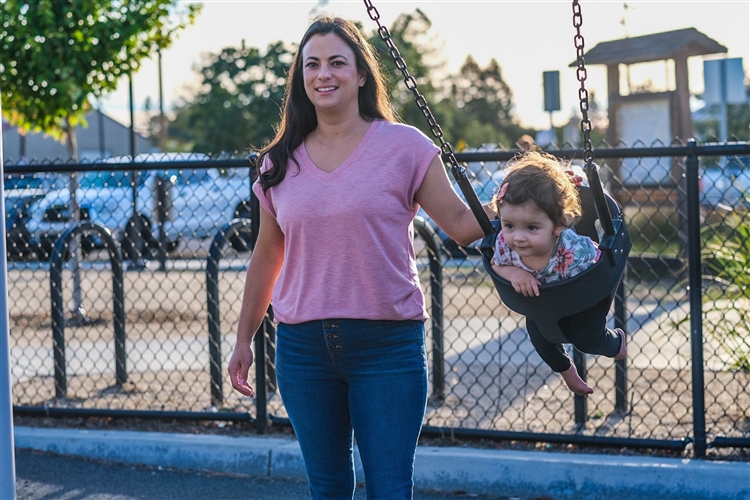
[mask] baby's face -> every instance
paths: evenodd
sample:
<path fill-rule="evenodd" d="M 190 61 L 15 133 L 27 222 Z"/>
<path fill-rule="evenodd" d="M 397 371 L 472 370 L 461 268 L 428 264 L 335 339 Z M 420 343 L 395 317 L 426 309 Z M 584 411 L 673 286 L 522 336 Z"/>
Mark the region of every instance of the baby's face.
<path fill-rule="evenodd" d="M 504 202 L 500 209 L 504 239 L 508 246 L 523 258 L 551 258 L 557 238 L 563 230 L 562 226 L 555 225 L 548 215 L 537 206 L 533 201 L 530 200 L 520 205 L 512 205 Z"/>

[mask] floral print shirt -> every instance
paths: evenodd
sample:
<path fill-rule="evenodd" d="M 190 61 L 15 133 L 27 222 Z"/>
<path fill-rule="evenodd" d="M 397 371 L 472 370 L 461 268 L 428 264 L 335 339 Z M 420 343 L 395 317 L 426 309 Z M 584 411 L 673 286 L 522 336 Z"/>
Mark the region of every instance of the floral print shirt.
<path fill-rule="evenodd" d="M 501 230 L 497 237 L 493 262 L 497 266 L 510 265 L 520 267 L 535 276 L 540 284 L 547 284 L 563 280 L 575 276 L 592 266 L 599 258 L 601 254 L 597 244 L 588 237 L 579 235 L 572 229 L 565 228 L 558 238 L 552 257 L 543 270 L 539 271 L 534 270 L 524 265 L 519 255 L 506 244 Z"/>

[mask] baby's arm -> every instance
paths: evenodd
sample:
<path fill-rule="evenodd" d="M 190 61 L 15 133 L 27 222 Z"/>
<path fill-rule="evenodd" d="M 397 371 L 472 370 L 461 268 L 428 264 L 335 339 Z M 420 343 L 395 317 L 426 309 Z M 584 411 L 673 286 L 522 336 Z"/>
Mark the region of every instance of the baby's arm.
<path fill-rule="evenodd" d="M 539 284 L 536 278 L 530 273 L 518 267 L 511 265 L 504 265 L 500 266 L 492 264 L 492 268 L 495 273 L 502 278 L 511 282 L 516 292 L 528 297 L 539 295 Z"/>

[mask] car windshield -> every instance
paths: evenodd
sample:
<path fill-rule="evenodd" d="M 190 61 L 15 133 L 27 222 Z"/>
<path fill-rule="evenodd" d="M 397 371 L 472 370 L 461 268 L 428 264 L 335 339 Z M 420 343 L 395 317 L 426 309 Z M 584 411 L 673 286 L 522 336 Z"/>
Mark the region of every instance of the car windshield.
<path fill-rule="evenodd" d="M 195 169 L 191 169 L 169 170 L 164 173 L 177 185 L 198 185 L 210 182 L 210 176 L 209 169 L 203 168 L 199 168 Z"/>
<path fill-rule="evenodd" d="M 17 176 L 6 176 L 4 180 L 4 190 L 19 189 L 44 189 L 43 181 L 30 175 L 23 175 Z"/>
<path fill-rule="evenodd" d="M 127 171 L 88 171 L 82 173 L 79 177 L 78 183 L 81 188 L 131 187 L 131 172 Z M 141 184 L 143 176 L 139 176 L 140 178 L 139 184 Z"/>

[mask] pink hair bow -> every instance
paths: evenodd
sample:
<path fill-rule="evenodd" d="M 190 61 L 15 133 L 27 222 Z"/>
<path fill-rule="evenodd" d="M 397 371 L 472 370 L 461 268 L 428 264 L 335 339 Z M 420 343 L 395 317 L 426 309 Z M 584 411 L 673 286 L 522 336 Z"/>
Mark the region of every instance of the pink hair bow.
<path fill-rule="evenodd" d="M 497 199 L 502 202 L 507 191 L 509 183 L 504 183 L 501 187 L 497 195 Z"/>

